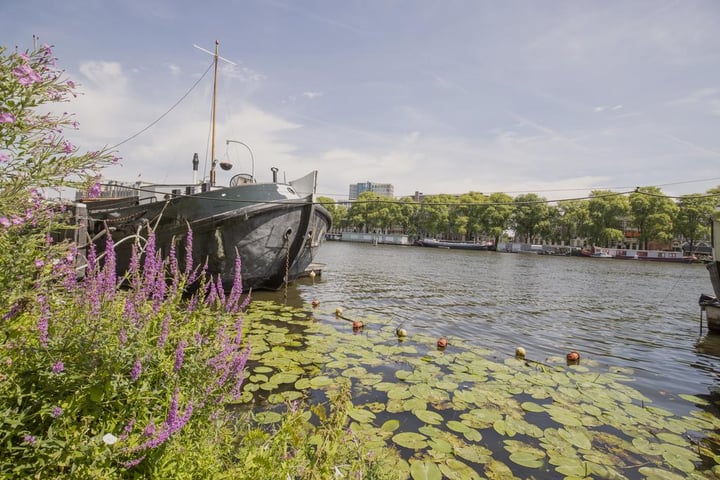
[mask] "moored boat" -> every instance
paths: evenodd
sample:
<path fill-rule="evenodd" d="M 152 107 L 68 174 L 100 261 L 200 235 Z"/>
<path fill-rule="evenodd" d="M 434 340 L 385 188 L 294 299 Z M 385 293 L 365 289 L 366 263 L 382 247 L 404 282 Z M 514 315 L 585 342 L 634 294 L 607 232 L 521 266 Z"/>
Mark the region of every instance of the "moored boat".
<path fill-rule="evenodd" d="M 276 289 L 302 275 L 314 259 L 315 254 L 331 225 L 331 214 L 316 201 L 317 172 L 313 171 L 297 180 L 280 183 L 277 178 L 278 168 L 272 167 L 272 182 L 258 183 L 255 178 L 253 157 L 252 173 L 234 175 L 227 186 L 216 186 L 216 160 L 213 160 L 208 182 L 169 185 L 146 183 L 125 184 L 114 182 L 104 184 L 99 198 L 78 198 L 78 211 L 87 211 L 86 230 L 100 251 L 105 247 L 104 235 L 111 234 L 115 248 L 118 273 L 123 274 L 129 267 L 133 241 L 140 237 L 147 238 L 150 230 L 154 232 L 157 247 L 166 256 L 174 244 L 179 263 L 184 267 L 185 243 L 188 233 L 192 230 L 192 258 L 195 265 L 207 263 L 207 274 L 220 278 L 224 286 L 229 289 L 234 279 L 235 260 L 240 257 L 242 282 L 245 289 Z M 215 159 L 215 98 L 213 94 L 211 158 Z M 193 159 L 193 172 L 196 179 L 199 160 L 196 153 Z M 224 171 L 233 168 L 227 161 L 219 164 Z M 217 75 L 218 45 L 216 41 L 214 57 Z"/>
<path fill-rule="evenodd" d="M 698 261 L 696 256 L 686 255 L 681 251 L 646 250 L 615 248 L 594 247 L 585 250 L 580 254 L 583 256 L 597 258 L 610 258 L 626 260 L 635 260 L 661 262 L 684 263 L 694 263 Z"/>
<path fill-rule="evenodd" d="M 416 245 L 425 247 L 453 249 L 472 250 L 490 250 L 492 246 L 492 243 L 486 242 L 481 243 L 465 242 L 458 242 L 446 241 L 428 238 L 416 241 Z"/>

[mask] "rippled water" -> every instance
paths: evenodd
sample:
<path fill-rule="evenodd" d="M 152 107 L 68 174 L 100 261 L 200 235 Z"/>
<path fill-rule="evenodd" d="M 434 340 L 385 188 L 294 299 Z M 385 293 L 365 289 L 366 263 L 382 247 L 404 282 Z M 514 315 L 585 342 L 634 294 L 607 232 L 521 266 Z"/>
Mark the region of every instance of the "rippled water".
<path fill-rule="evenodd" d="M 342 306 L 347 315 L 354 317 L 380 316 L 393 319 L 409 331 L 462 339 L 470 344 L 492 349 L 500 356 L 513 356 L 516 346 L 523 346 L 531 359 L 542 361 L 549 357 L 564 357 L 569 350 L 579 350 L 583 360 L 635 369 L 636 387 L 653 400 L 656 405 L 672 409 L 672 397 L 677 393 L 705 394 L 718 385 L 720 368 L 720 336 L 700 332 L 698 298 L 701 292 L 713 293 L 707 270 L 701 265 L 693 265 L 468 251 L 360 244 L 344 242 L 326 242 L 315 261 L 325 264 L 321 277 L 299 281 L 289 287 L 288 303 L 308 303 L 316 297 L 325 305 Z"/>

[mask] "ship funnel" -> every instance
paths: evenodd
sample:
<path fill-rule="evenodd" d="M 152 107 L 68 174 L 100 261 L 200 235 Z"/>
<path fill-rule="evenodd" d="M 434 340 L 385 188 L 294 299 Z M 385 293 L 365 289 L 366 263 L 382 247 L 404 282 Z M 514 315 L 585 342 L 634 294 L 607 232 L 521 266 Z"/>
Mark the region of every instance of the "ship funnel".
<path fill-rule="evenodd" d="M 194 153 L 193 160 L 192 159 L 193 167 L 193 184 L 197 184 L 197 176 L 199 165 L 199 160 L 198 153 Z"/>
<path fill-rule="evenodd" d="M 277 183 L 277 173 L 279 169 L 277 167 L 273 167 L 271 168 L 273 179 L 273 183 Z"/>

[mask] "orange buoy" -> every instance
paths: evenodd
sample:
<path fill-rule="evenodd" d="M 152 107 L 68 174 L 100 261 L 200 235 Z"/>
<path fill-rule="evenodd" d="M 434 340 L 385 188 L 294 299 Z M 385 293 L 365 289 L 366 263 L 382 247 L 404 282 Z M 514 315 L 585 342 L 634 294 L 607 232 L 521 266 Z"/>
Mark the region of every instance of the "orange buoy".
<path fill-rule="evenodd" d="M 317 299 L 313 299 L 312 302 L 312 306 L 314 307 L 318 307 L 320 305 L 320 301 Z"/>
<path fill-rule="evenodd" d="M 448 344 L 448 342 L 446 338 L 444 337 L 440 337 L 442 338 L 438 339 L 437 344 L 438 348 L 445 348 Z"/>
<path fill-rule="evenodd" d="M 361 321 L 353 321 L 353 323 L 352 325 L 354 330 L 358 330 L 363 328 L 364 327 L 364 323 Z"/>
<path fill-rule="evenodd" d="M 580 354 L 576 351 L 570 351 L 566 356 L 567 361 L 573 363 L 577 363 L 580 359 Z"/>

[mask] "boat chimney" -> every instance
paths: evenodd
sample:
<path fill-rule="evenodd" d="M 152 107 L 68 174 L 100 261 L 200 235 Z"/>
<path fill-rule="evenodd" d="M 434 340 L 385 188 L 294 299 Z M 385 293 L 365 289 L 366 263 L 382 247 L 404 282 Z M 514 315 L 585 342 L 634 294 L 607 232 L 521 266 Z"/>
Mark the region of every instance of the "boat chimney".
<path fill-rule="evenodd" d="M 276 167 L 272 167 L 271 169 L 273 177 L 273 183 L 277 183 L 277 173 L 279 169 Z"/>
<path fill-rule="evenodd" d="M 193 184 L 197 184 L 197 177 L 199 165 L 199 162 L 198 153 L 194 153 L 193 160 L 192 159 L 193 167 Z"/>

